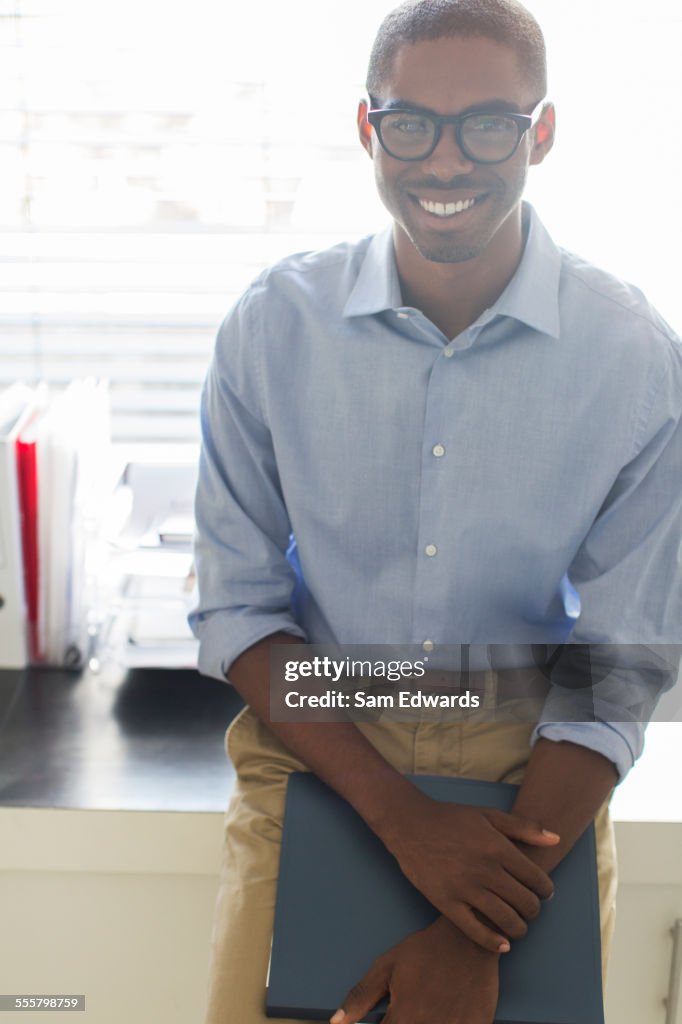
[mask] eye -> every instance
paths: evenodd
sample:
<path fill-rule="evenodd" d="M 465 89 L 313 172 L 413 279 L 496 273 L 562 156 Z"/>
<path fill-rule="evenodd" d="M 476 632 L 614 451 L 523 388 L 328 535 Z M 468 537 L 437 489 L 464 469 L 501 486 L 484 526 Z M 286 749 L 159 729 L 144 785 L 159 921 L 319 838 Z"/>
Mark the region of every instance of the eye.
<path fill-rule="evenodd" d="M 393 133 L 407 135 L 417 135 L 429 133 L 430 129 L 429 121 L 424 116 L 402 113 L 389 116 L 384 119 L 383 128 Z"/>
<path fill-rule="evenodd" d="M 516 130 L 515 122 L 505 116 L 499 115 L 476 115 L 470 118 L 467 118 L 465 123 L 467 130 L 477 133 L 484 134 L 505 134 Z"/>

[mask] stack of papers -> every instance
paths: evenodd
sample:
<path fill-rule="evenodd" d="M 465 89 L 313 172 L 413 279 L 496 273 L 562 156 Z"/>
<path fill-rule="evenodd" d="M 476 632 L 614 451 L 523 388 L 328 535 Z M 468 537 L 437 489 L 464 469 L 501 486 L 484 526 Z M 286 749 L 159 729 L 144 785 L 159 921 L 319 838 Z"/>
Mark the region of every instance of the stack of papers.
<path fill-rule="evenodd" d="M 108 633 L 101 645 L 101 654 L 113 659 L 126 668 L 156 667 L 161 668 L 196 668 L 199 644 L 189 628 L 187 617 L 197 598 L 192 553 L 194 522 L 191 506 L 166 508 L 153 514 L 138 536 L 122 533 L 125 538 L 117 557 L 118 594 Z M 130 520 L 135 520 L 134 497 Z"/>
<path fill-rule="evenodd" d="M 117 660 L 127 668 L 157 667 L 162 668 L 196 668 L 198 643 L 188 626 L 187 615 L 196 602 L 196 587 L 190 567 L 187 574 L 150 575 L 129 573 L 126 577 L 110 645 Z"/>

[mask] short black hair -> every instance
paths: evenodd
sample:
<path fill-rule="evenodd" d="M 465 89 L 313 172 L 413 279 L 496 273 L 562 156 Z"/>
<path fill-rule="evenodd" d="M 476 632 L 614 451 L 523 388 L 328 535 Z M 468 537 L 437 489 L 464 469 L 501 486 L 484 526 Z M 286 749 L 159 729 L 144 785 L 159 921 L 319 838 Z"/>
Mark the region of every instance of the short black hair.
<path fill-rule="evenodd" d="M 403 45 L 453 36 L 483 37 L 507 46 L 516 51 L 522 76 L 530 83 L 539 99 L 545 96 L 547 89 L 546 53 L 544 37 L 534 16 L 516 0 L 407 0 L 388 14 L 379 27 L 370 56 L 366 84 L 367 92 L 373 100 L 380 94 L 382 84 L 389 75 L 396 54 Z"/>

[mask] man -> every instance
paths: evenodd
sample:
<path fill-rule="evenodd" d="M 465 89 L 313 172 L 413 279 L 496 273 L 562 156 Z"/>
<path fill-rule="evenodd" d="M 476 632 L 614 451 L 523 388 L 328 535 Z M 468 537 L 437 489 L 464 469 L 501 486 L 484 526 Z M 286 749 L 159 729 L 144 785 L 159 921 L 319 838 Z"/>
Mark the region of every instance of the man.
<path fill-rule="evenodd" d="M 541 722 L 491 722 L 475 714 L 461 721 L 303 723 L 270 721 L 270 646 L 308 642 L 415 644 L 434 659 L 442 645 L 572 645 L 555 674 L 568 681 L 581 677 L 584 645 L 673 643 L 680 616 L 679 570 L 682 372 L 680 344 L 639 293 L 555 247 L 532 210 L 521 202 L 528 166 L 541 164 L 553 145 L 555 118 L 546 94 L 544 43 L 535 19 L 514 0 L 423 0 L 401 6 L 384 20 L 375 43 L 357 125 L 393 228 L 363 242 L 287 259 L 254 282 L 222 326 L 202 402 L 203 450 L 197 499 L 199 606 L 193 617 L 203 671 L 232 681 L 249 706 L 227 734 L 238 782 L 230 809 L 214 936 L 208 1022 L 261 1024 L 286 777 L 293 769 L 311 769 L 349 801 L 395 856 L 405 874 L 443 914 L 433 925 L 385 954 L 345 1000 L 333 1024 L 355 1024 L 384 993 L 390 992 L 389 1024 L 491 1024 L 497 999 L 499 958 L 524 934 L 553 890 L 548 875 L 592 820 L 596 823 L 604 965 L 614 922 L 615 860 L 607 801 L 641 750 L 643 726 L 636 720 L 564 722 L 545 704 Z M 451 773 L 523 783 L 511 816 L 437 804 L 422 796 L 402 776 L 407 771 Z M 659 675 L 640 672 L 625 656 L 616 676 L 637 702 L 653 703 L 661 687 Z M 295 573 L 285 555 L 293 531 L 301 572 L 294 609 Z"/>

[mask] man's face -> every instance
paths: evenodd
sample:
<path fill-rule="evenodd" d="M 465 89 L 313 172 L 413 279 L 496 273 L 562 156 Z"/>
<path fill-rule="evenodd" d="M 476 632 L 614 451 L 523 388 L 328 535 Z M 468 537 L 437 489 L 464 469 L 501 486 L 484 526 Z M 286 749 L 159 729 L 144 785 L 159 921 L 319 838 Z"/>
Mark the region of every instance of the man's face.
<path fill-rule="evenodd" d="M 481 254 L 519 206 L 529 163 L 539 163 L 552 144 L 552 111 L 544 115 L 536 140 L 534 128 L 527 132 L 515 154 L 503 163 L 488 166 L 471 162 L 458 147 L 453 125 L 445 125 L 436 149 L 427 159 L 406 163 L 387 155 L 367 123 L 361 106 L 359 121 L 361 142 L 373 159 L 377 186 L 381 198 L 397 225 L 426 260 L 446 263 L 467 261 Z M 528 113 L 542 97 L 533 94 L 531 85 L 520 74 L 516 53 L 510 48 L 483 37 L 446 37 L 403 46 L 397 53 L 387 80 L 382 83 L 377 101 L 383 106 L 417 107 L 436 114 L 451 115 L 477 110 Z M 467 208 L 444 216 L 444 207 L 462 202 Z"/>

